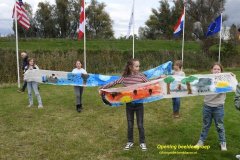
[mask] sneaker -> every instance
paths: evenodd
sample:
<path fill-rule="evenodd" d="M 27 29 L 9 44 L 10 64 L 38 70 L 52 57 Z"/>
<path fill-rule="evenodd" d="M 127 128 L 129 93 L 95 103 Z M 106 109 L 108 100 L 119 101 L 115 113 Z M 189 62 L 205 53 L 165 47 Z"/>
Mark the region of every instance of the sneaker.
<path fill-rule="evenodd" d="M 141 151 L 146 151 L 147 149 L 146 144 L 145 143 L 141 143 L 140 146 L 140 148 L 143 150 Z"/>
<path fill-rule="evenodd" d="M 196 147 L 200 147 L 204 146 L 204 142 L 201 140 L 199 140 L 195 146 Z"/>
<path fill-rule="evenodd" d="M 80 105 L 80 109 L 83 110 L 83 107 L 81 103 Z"/>
<path fill-rule="evenodd" d="M 25 92 L 21 89 L 17 90 L 17 92 L 21 93 Z"/>
<path fill-rule="evenodd" d="M 128 142 L 124 148 L 124 150 L 128 150 L 133 147 L 133 144 L 135 143 L 129 142 Z"/>
<path fill-rule="evenodd" d="M 240 155 L 236 155 L 236 158 L 240 160 Z"/>
<path fill-rule="evenodd" d="M 33 104 L 29 104 L 30 105 L 26 106 L 30 108 L 33 107 Z"/>
<path fill-rule="evenodd" d="M 220 143 L 221 149 L 221 151 L 227 151 L 226 142 L 222 142 Z"/>
<path fill-rule="evenodd" d="M 76 108 L 77 112 L 81 112 L 81 108 L 80 105 L 76 105 Z"/>
<path fill-rule="evenodd" d="M 38 109 L 40 109 L 44 107 L 42 105 L 38 105 Z"/>
<path fill-rule="evenodd" d="M 173 115 L 174 118 L 179 118 L 180 117 L 179 112 L 174 112 Z"/>

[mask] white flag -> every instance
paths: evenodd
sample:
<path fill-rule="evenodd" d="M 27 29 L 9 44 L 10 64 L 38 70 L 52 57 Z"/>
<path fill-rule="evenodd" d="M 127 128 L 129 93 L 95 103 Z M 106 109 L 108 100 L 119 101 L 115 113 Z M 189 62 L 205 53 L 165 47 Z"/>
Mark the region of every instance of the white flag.
<path fill-rule="evenodd" d="M 126 38 L 130 38 L 129 37 L 131 33 L 131 30 L 134 19 L 134 0 L 133 3 L 131 15 L 128 27 L 128 30 Z"/>

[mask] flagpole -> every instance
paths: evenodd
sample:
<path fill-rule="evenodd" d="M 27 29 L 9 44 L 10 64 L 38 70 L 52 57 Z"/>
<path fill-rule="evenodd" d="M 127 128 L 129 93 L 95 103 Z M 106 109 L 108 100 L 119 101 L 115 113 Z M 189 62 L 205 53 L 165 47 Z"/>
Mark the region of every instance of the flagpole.
<path fill-rule="evenodd" d="M 133 58 L 135 57 L 135 39 L 134 41 L 135 37 L 134 34 L 135 22 L 134 21 L 135 21 L 134 17 L 135 9 L 135 0 L 133 0 Z"/>
<path fill-rule="evenodd" d="M 86 63 L 86 35 L 85 22 L 86 22 L 85 17 L 86 17 L 85 14 L 85 0 L 84 2 L 84 8 L 83 6 L 84 14 L 84 69 L 87 70 Z"/>
<path fill-rule="evenodd" d="M 184 6 L 184 15 L 183 28 L 183 32 L 182 45 L 182 70 L 183 68 L 184 54 L 184 42 L 185 36 L 184 38 L 185 30 L 185 3 Z"/>
<path fill-rule="evenodd" d="M 18 75 L 17 79 L 18 77 L 17 83 L 18 81 L 18 88 L 20 88 L 20 78 L 19 63 L 19 59 L 18 44 L 18 37 L 17 22 L 17 17 L 16 4 L 16 0 L 14 6 L 14 10 L 15 24 L 15 28 L 16 42 L 16 51 L 17 65 L 17 77 Z"/>
<path fill-rule="evenodd" d="M 220 63 L 221 59 L 221 45 L 222 31 L 222 11 L 221 13 L 221 19 L 220 30 L 220 34 L 219 38 L 220 36 L 219 45 L 219 50 L 218 63 Z"/>

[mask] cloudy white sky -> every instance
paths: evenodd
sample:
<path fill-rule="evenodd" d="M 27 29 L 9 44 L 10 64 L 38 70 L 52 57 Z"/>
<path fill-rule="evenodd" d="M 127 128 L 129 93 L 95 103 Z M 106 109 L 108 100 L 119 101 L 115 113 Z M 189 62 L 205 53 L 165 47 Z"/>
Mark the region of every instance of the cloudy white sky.
<path fill-rule="evenodd" d="M 132 0 L 97 0 L 100 2 L 104 2 L 107 6 L 106 5 L 106 10 L 110 15 L 111 18 L 114 22 L 113 27 L 115 34 L 116 38 L 122 35 L 126 35 L 132 6 Z M 148 19 L 152 8 L 158 8 L 159 6 L 159 0 L 135 0 L 135 31 L 136 35 L 140 26 L 144 26 L 145 21 Z M 12 8 L 14 4 L 15 0 L 1 0 L 0 3 L 0 35 L 5 35 L 11 33 L 13 33 L 12 26 L 12 18 L 11 20 L 12 12 Z M 240 17 L 239 19 L 240 13 L 239 8 L 240 4 L 240 0 L 227 0 L 227 2 L 225 8 L 226 9 L 224 14 L 228 14 L 228 21 L 224 22 L 224 25 L 231 25 L 232 23 L 239 24 L 240 24 Z M 55 1 L 56 0 L 22 0 L 25 2 L 29 3 L 33 7 L 33 11 L 35 12 L 37 8 L 38 3 L 41 1 L 47 1 L 54 5 Z M 90 3 L 90 0 L 86 0 L 86 3 Z"/>

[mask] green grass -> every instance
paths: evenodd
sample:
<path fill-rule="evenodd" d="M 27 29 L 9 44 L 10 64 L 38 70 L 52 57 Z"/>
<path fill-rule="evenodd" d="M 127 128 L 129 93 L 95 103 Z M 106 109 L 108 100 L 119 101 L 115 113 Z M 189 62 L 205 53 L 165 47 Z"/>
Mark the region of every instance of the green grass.
<path fill-rule="evenodd" d="M 58 50 L 68 50 L 72 49 L 75 50 L 79 49 L 83 49 L 83 40 L 80 41 L 68 39 L 21 39 L 19 42 L 19 49 L 22 50 L 34 51 L 35 50 L 51 50 L 49 51 Z M 135 51 L 157 51 L 155 52 L 162 51 L 181 51 L 181 41 L 169 40 L 136 40 L 135 43 Z M 123 51 L 127 51 L 132 50 L 132 40 L 87 40 L 87 50 L 108 50 Z M 15 39 L 11 39 L 1 38 L 0 41 L 0 48 L 5 49 L 15 49 Z M 200 47 L 198 43 L 189 41 L 190 42 L 185 42 L 185 51 L 196 51 L 194 52 L 200 51 Z"/>
<path fill-rule="evenodd" d="M 179 160 L 225 160 L 234 159 L 235 155 L 240 153 L 239 146 L 239 123 L 239 113 L 234 107 L 233 101 L 234 97 L 234 93 L 228 93 L 225 108 L 225 126 L 228 151 L 221 153 L 218 143 L 218 139 L 214 124 L 212 124 L 206 143 L 212 147 L 208 150 L 201 150 L 195 155 L 160 155 L 156 145 L 194 145 L 198 140 L 202 125 L 202 112 L 203 96 L 181 98 L 181 117 L 178 119 L 172 119 L 172 109 L 171 100 L 167 99 L 151 103 L 145 104 L 144 124 L 146 140 L 148 151 L 142 152 L 138 146 L 138 131 L 135 123 L 134 133 L 135 145 L 133 149 L 129 151 L 123 151 L 123 147 L 127 141 L 127 125 L 124 106 L 116 108 L 112 108 L 103 104 L 98 94 L 97 88 L 85 88 L 83 97 L 84 101 L 84 109 L 82 113 L 77 113 L 75 110 L 73 86 L 65 86 L 40 85 L 40 91 L 43 101 L 44 109 L 40 110 L 36 108 L 36 102 L 34 108 L 27 108 L 28 102 L 27 93 L 21 94 L 15 91 L 18 89 L 14 86 L 5 85 L 0 88 L 0 159 L 32 159 L 36 160 L 49 159 L 101 159 L 127 160 L 134 159 L 152 160 L 156 159 Z M 233 72 L 240 78 L 240 71 Z M 181 150 L 185 152 L 190 150 Z"/>

